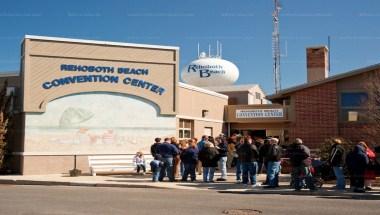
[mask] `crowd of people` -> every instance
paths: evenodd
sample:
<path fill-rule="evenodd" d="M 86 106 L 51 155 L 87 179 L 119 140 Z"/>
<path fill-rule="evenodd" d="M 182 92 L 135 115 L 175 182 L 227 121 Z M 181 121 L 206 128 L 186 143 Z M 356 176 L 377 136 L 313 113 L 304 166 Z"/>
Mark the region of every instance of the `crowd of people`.
<path fill-rule="evenodd" d="M 336 188 L 341 191 L 345 190 L 346 184 L 344 169 L 345 165 L 347 167 L 348 173 L 350 180 L 350 188 L 355 192 L 364 192 L 367 190 L 372 190 L 371 186 L 373 181 L 376 179 L 376 155 L 369 146 L 363 141 L 361 141 L 355 145 L 353 149 L 347 152 L 345 148 L 342 145 L 342 141 L 339 139 L 334 139 L 334 144 L 331 151 L 329 161 L 328 161 L 331 165 L 335 174 L 337 183 L 336 184 Z"/>
<path fill-rule="evenodd" d="M 248 136 L 234 135 L 228 138 L 221 133 L 217 138 L 204 135 L 199 141 L 195 138 L 177 141 L 175 137 L 169 138 L 165 138 L 162 142 L 160 138 L 155 138 L 155 142 L 151 147 L 151 153 L 154 159 L 150 164 L 152 172 L 152 182 L 162 181 L 167 177 L 169 181 L 173 182 L 178 180 L 185 181 L 189 180 L 193 182 L 197 180 L 197 175 L 203 175 L 202 181 L 205 183 L 215 183 L 214 174 L 216 170 L 220 170 L 220 177 L 215 181 L 227 181 L 227 170 L 231 171 L 233 167 L 236 178 L 236 183 L 240 183 L 248 186 L 256 187 L 264 184 L 263 188 L 275 188 L 279 186 L 279 176 L 281 169 L 281 158 L 285 157 L 289 159 L 292 168 L 291 177 L 291 184 L 296 191 L 305 188 L 312 190 L 316 190 L 313 166 L 313 160 L 310 153 L 310 149 L 303 143 L 302 139 L 298 138 L 286 148 L 286 153 L 279 145 L 279 140 L 276 138 L 260 138 Z M 345 190 L 346 186 L 345 179 L 345 167 L 347 167 L 350 180 L 350 187 L 356 192 L 364 192 L 371 189 L 371 183 L 375 178 L 375 174 L 373 166 L 375 161 L 375 153 L 369 148 L 365 142 L 360 142 L 349 152 L 343 147 L 341 139 L 334 139 L 334 143 L 331 149 L 329 160 L 325 161 L 332 169 L 336 177 L 336 189 L 340 191 Z M 138 152 L 134 159 L 138 172 L 142 171 L 145 175 L 145 162 L 142 153 Z M 266 179 L 264 183 L 260 184 L 257 180 L 257 175 L 261 173 L 265 169 L 266 175 Z"/>
<path fill-rule="evenodd" d="M 256 176 L 262 171 L 264 165 L 267 173 L 266 187 L 270 188 L 279 187 L 278 176 L 280 172 L 281 151 L 278 138 L 272 138 L 265 139 L 259 138 L 253 138 L 249 136 L 234 135 L 228 138 L 221 134 L 217 137 L 213 137 L 204 135 L 199 141 L 195 138 L 177 141 L 175 137 L 169 138 L 165 138 L 162 142 L 160 138 L 155 138 L 155 142 L 151 147 L 151 153 L 154 159 L 150 164 L 152 172 L 152 179 L 154 182 L 163 181 L 166 177 L 172 182 L 178 179 L 182 181 L 197 181 L 197 175 L 203 175 L 202 181 L 206 183 L 213 183 L 216 181 L 227 181 L 227 170 L 235 167 L 236 182 L 255 187 L 262 185 L 257 182 Z M 141 151 L 134 158 L 138 173 L 142 168 L 145 173 L 145 168 L 141 167 Z M 220 177 L 214 180 L 214 174 L 216 170 L 220 170 Z"/>

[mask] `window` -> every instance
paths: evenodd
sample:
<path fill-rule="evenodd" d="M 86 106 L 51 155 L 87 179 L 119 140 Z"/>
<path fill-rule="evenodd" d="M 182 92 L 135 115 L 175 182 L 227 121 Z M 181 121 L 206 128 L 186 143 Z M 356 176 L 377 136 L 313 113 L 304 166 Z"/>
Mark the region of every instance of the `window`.
<path fill-rule="evenodd" d="M 368 97 L 367 93 L 363 92 L 355 92 L 353 93 L 342 93 L 341 96 L 341 106 L 344 107 L 359 107 L 363 105 L 368 99 Z"/>
<path fill-rule="evenodd" d="M 261 94 L 257 92 L 255 93 L 256 99 L 260 100 L 261 98 Z"/>
<path fill-rule="evenodd" d="M 192 120 L 180 119 L 179 120 L 179 139 L 188 139 L 192 138 L 193 132 L 193 122 Z"/>
<path fill-rule="evenodd" d="M 342 121 L 356 122 L 357 121 L 365 121 L 366 119 L 367 109 L 365 105 L 368 100 L 368 94 L 364 92 L 343 92 L 345 93 L 341 93 L 340 100 L 340 112 L 341 116 L 340 117 Z"/>

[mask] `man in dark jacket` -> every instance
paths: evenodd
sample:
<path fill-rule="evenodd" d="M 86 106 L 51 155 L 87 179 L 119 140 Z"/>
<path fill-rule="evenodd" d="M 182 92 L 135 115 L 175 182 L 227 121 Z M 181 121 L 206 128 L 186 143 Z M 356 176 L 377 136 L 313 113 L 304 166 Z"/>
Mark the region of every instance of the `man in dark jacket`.
<path fill-rule="evenodd" d="M 163 161 L 163 166 L 160 173 L 159 181 L 163 181 L 163 178 L 168 175 L 169 181 L 173 182 L 174 181 L 173 168 L 173 157 L 179 154 L 179 150 L 173 145 L 170 142 L 170 138 L 165 138 L 164 143 L 158 145 L 157 148 L 157 152 L 161 157 L 162 163 Z"/>
<path fill-rule="evenodd" d="M 204 145 L 204 146 L 200 152 L 199 153 L 199 159 L 202 163 L 203 167 L 203 182 L 207 182 L 214 183 L 213 179 L 216 166 L 217 168 L 219 157 L 219 153 L 212 143 L 208 142 L 207 141 Z"/>
<path fill-rule="evenodd" d="M 332 140 L 334 144 L 333 143 L 329 157 L 329 161 L 328 161 L 333 168 L 335 176 L 336 176 L 336 188 L 339 190 L 344 190 L 346 185 L 345 181 L 344 170 L 343 168 L 345 164 L 345 159 L 346 155 L 344 147 L 342 146 L 342 142 L 340 139 L 336 138 Z"/>
<path fill-rule="evenodd" d="M 242 179 L 243 179 L 242 183 L 248 186 L 248 182 L 250 181 L 253 187 L 257 186 L 256 182 L 257 166 L 257 161 L 259 157 L 259 154 L 257 148 L 252 142 L 253 142 L 251 137 L 248 136 L 244 138 L 244 142 L 237 151 L 238 157 L 241 163 L 242 167 Z M 249 176 L 249 180 L 248 179 Z"/>
<path fill-rule="evenodd" d="M 269 142 L 270 139 L 266 139 L 265 138 L 264 143 L 259 149 L 259 163 L 262 163 L 267 173 L 268 167 L 268 161 L 266 160 L 266 156 L 271 146 Z M 264 185 L 268 185 L 268 174 L 265 181 L 263 184 Z"/>
<path fill-rule="evenodd" d="M 287 151 L 290 162 L 292 166 L 292 177 L 294 180 L 294 186 L 295 190 L 299 190 L 301 189 L 303 184 L 302 181 L 305 180 L 307 186 L 310 190 L 314 190 L 315 188 L 313 181 L 312 174 L 310 170 L 311 166 L 311 162 L 307 162 L 310 157 L 310 149 L 304 145 L 302 139 L 298 138 L 296 138 L 293 144 L 290 145 Z"/>
<path fill-rule="evenodd" d="M 161 138 L 157 137 L 156 139 L 155 137 L 155 142 L 151 147 L 150 149 L 152 157 L 156 157 L 157 153 L 157 147 L 161 142 Z"/>
<path fill-rule="evenodd" d="M 364 187 L 364 174 L 367 164 L 368 166 L 369 160 L 366 154 L 366 150 L 359 142 L 352 151 L 348 154 L 346 158 L 346 162 L 348 169 L 350 173 L 351 188 L 356 192 L 365 192 Z"/>
<path fill-rule="evenodd" d="M 258 151 L 258 152 L 260 152 L 260 150 L 264 145 L 264 139 L 260 138 L 256 138 L 254 143 Z M 260 174 L 262 170 L 263 163 L 263 159 L 260 159 L 263 157 L 259 154 L 261 153 L 259 153 L 258 166 L 258 168 L 257 173 Z"/>
<path fill-rule="evenodd" d="M 276 138 L 270 138 L 269 140 L 269 144 L 268 151 L 264 159 L 268 162 L 267 167 L 268 186 L 264 187 L 265 188 L 275 188 L 279 186 L 279 184 L 278 177 L 280 172 L 281 154 L 281 149 L 279 145 L 278 146 L 279 140 Z"/>
<path fill-rule="evenodd" d="M 198 154 L 199 152 L 195 142 L 196 141 L 190 140 L 187 142 L 189 143 L 189 147 L 183 150 L 180 156 L 181 160 L 182 163 L 183 161 L 184 167 L 184 173 L 182 176 L 182 181 L 187 181 L 188 175 L 190 174 L 191 181 L 195 181 L 196 179 L 196 177 L 195 170 L 198 159 Z"/>

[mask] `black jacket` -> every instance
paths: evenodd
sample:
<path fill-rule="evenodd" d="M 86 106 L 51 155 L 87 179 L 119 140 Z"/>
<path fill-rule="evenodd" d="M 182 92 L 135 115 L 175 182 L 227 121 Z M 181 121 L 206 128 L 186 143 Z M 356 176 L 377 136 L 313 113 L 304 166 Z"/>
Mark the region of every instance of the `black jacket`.
<path fill-rule="evenodd" d="M 289 158 L 292 166 L 301 166 L 306 158 L 310 157 L 310 149 L 304 145 L 300 144 L 292 144 L 288 147 L 287 151 L 287 155 Z"/>
<path fill-rule="evenodd" d="M 262 162 L 264 161 L 264 159 L 266 156 L 268 152 L 271 145 L 268 143 L 264 143 L 259 149 L 259 161 Z"/>
<path fill-rule="evenodd" d="M 198 157 L 201 162 L 202 162 L 202 166 L 205 167 L 216 167 L 218 166 L 219 154 L 218 150 L 216 148 L 212 147 L 205 147 L 199 152 Z"/>
<path fill-rule="evenodd" d="M 152 156 L 155 157 L 156 157 L 157 153 L 158 155 L 157 146 L 161 143 L 154 143 L 151 147 L 150 149 L 151 153 Z"/>
<path fill-rule="evenodd" d="M 279 145 L 275 144 L 270 144 L 268 148 L 267 155 L 266 153 L 265 160 L 267 161 L 271 161 L 276 162 L 281 160 L 281 147 Z"/>
<path fill-rule="evenodd" d="M 227 150 L 228 152 L 227 147 L 227 143 L 225 141 L 221 142 L 219 145 L 218 143 L 218 148 L 219 156 L 222 157 L 226 157 L 227 155 Z"/>
<path fill-rule="evenodd" d="M 238 157 L 238 159 L 242 162 L 250 162 L 257 161 L 259 158 L 259 153 L 256 146 L 253 144 L 251 144 L 245 143 L 241 145 L 237 151 Z"/>
<path fill-rule="evenodd" d="M 346 155 L 345 150 L 340 144 L 334 144 L 331 149 L 331 150 L 330 154 L 329 159 L 330 164 L 333 166 L 343 167 L 345 164 L 345 159 Z"/>

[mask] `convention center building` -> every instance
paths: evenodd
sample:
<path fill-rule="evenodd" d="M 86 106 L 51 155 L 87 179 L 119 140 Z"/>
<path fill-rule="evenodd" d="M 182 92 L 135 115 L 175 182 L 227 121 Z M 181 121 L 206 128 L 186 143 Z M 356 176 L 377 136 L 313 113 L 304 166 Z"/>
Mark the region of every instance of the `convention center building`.
<path fill-rule="evenodd" d="M 179 47 L 60 38 L 26 35 L 22 43 L 21 50 L 20 72 L 2 73 L 0 77 L 1 85 L 7 80 L 8 85 L 7 94 L 14 94 L 12 106 L 16 128 L 16 132 L 9 144 L 12 171 L 24 174 L 38 174 L 67 173 L 74 165 L 84 173 L 90 172 L 88 157 L 94 155 L 113 155 L 134 154 L 139 151 L 149 154 L 151 145 L 155 137 L 175 137 L 179 139 L 199 138 L 203 135 L 216 136 L 222 133 L 228 135 L 238 133 L 261 137 L 274 136 L 280 138 L 282 144 L 289 143 L 297 137 L 303 138 L 306 144 L 316 148 L 325 138 L 333 136 L 344 136 L 355 139 L 362 138 L 354 133 L 368 125 L 363 114 L 362 100 L 369 97 L 365 90 L 365 84 L 372 73 L 380 70 L 380 65 L 371 66 L 330 77 L 327 76 L 328 50 L 324 47 L 307 48 L 308 80 L 306 84 L 282 90 L 267 97 L 259 85 L 233 85 L 238 77 L 237 67 L 228 61 L 221 59 L 221 50 L 215 57 L 198 52 L 198 58 L 179 72 Z"/>

